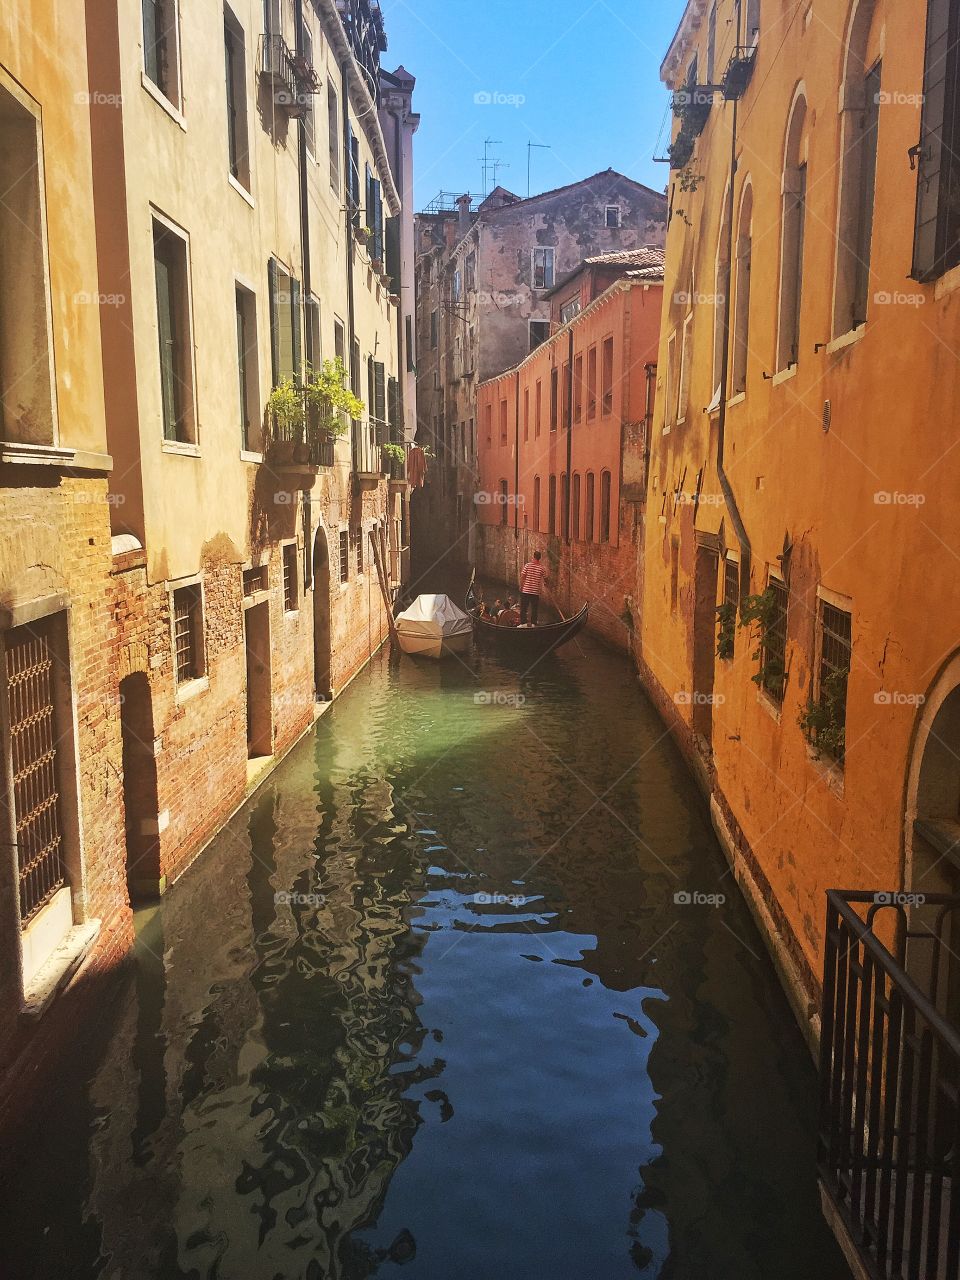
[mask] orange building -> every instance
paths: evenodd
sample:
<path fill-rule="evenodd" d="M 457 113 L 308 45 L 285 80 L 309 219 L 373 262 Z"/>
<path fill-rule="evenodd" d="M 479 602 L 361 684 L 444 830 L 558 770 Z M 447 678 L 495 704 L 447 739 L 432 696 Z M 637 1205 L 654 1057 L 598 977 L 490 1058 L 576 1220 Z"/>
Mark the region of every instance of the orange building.
<path fill-rule="evenodd" d="M 653 381 L 662 299 L 663 251 L 651 248 L 611 255 L 617 262 L 604 264 L 622 277 L 611 284 L 592 259 L 557 286 L 558 299 L 575 303 L 571 318 L 517 367 L 478 386 L 478 489 L 475 496 L 477 564 L 479 574 L 516 585 L 519 568 L 538 547 L 545 552 L 551 595 L 564 613 L 578 610 L 585 601 L 591 604 L 590 627 L 619 645 L 630 650 L 638 621 L 638 534 L 645 488 L 647 418 L 652 405 Z"/>
<path fill-rule="evenodd" d="M 643 672 L 709 794 L 716 829 L 771 945 L 811 1043 L 818 1038 L 826 892 L 837 887 L 929 894 L 960 889 L 960 635 L 957 623 L 958 526 L 954 506 L 960 469 L 956 440 L 960 265 L 953 186 L 958 175 L 956 124 L 944 106 L 944 84 L 955 95 L 960 76 L 956 31 L 960 4 L 915 5 L 851 0 L 785 15 L 773 0 L 690 2 L 662 68 L 674 94 L 673 188 L 646 530 L 642 641 Z"/>

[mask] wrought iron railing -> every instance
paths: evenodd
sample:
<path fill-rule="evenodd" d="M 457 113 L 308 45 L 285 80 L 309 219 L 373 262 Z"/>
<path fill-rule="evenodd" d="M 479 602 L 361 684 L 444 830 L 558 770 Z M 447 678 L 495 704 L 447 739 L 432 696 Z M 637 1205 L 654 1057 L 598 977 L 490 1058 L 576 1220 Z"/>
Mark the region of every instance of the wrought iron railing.
<path fill-rule="evenodd" d="M 310 85 L 306 83 L 298 69 L 295 56 L 289 48 L 281 34 L 267 33 L 263 35 L 261 71 L 264 77 L 272 86 L 274 102 L 290 115 L 296 116 L 305 114 L 309 106 Z"/>
<path fill-rule="evenodd" d="M 284 416 L 274 413 L 270 415 L 268 423 L 269 435 L 267 450 L 268 458 L 272 464 L 318 468 L 334 466 L 335 460 L 335 438 L 318 424 L 316 410 L 311 406 L 306 388 L 298 388 L 297 393 L 301 407 L 298 413 Z"/>
<path fill-rule="evenodd" d="M 371 417 L 352 424 L 352 468 L 355 474 L 371 477 L 387 474 L 387 458 L 382 448 L 388 437 L 389 430 L 387 424 Z"/>
<path fill-rule="evenodd" d="M 960 926 L 960 897 L 830 892 L 828 898 L 821 1039 L 818 1161 L 822 1185 L 869 1274 L 879 1280 L 958 1280 L 960 1272 L 960 1037 L 954 1020 L 958 1005 L 956 939 L 950 936 L 951 925 Z M 877 933 L 890 934 L 891 950 Z"/>

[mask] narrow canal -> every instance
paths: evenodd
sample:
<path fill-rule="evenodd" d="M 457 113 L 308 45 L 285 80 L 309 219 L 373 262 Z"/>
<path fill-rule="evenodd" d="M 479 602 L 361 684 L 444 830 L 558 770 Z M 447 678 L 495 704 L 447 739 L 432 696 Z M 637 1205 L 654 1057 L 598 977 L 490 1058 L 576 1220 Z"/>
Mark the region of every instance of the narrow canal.
<path fill-rule="evenodd" d="M 586 640 L 525 677 L 484 657 L 440 665 L 376 658 L 164 899 L 139 917 L 138 963 L 113 1012 L 52 1103 L 32 1149 L 0 1190 L 0 1274 L 22 1280 L 174 1278 L 355 1280 L 398 1273 L 421 1280 L 608 1280 L 637 1276 L 690 1280 L 841 1280 L 849 1275 L 818 1210 L 814 1166 L 815 1077 L 812 1064 L 690 780 L 627 662 Z"/>

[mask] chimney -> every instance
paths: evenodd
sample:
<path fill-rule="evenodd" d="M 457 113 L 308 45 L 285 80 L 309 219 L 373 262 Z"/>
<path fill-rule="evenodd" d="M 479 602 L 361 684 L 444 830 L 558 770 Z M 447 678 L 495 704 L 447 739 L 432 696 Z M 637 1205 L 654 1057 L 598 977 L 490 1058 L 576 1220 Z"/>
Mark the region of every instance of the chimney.
<path fill-rule="evenodd" d="M 472 198 L 470 194 L 464 194 L 457 198 L 456 202 L 459 214 L 458 229 L 459 235 L 461 239 L 465 236 L 471 225 L 471 210 Z"/>

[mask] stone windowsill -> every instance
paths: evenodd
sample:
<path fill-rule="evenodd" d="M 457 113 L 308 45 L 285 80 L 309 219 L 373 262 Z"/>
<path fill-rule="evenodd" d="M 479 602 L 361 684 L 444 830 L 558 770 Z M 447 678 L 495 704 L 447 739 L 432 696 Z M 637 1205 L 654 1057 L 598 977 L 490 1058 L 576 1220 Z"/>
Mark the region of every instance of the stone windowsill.
<path fill-rule="evenodd" d="M 864 337 L 867 325 L 865 323 L 833 339 L 827 344 L 825 349 L 828 354 L 832 354 L 858 343 Z"/>
<path fill-rule="evenodd" d="M 255 203 L 251 192 L 237 179 L 228 171 L 227 176 L 229 186 L 248 204 L 251 209 L 255 208 Z"/>
<path fill-rule="evenodd" d="M 24 992 L 20 1015 L 25 1021 L 34 1022 L 39 1020 L 58 995 L 70 981 L 89 953 L 100 932 L 101 920 L 95 919 L 72 927 L 48 959 L 36 973 Z"/>
<path fill-rule="evenodd" d="M 144 71 L 141 71 L 141 85 L 153 99 L 185 133 L 188 127 L 182 113 L 166 96 Z"/>
<path fill-rule="evenodd" d="M 177 686 L 176 693 L 176 702 L 179 704 L 204 692 L 209 689 L 209 678 L 206 676 L 187 681 Z"/>
<path fill-rule="evenodd" d="M 797 373 L 798 367 L 796 362 L 773 374 L 772 383 L 774 387 L 778 386 L 795 377 Z"/>
<path fill-rule="evenodd" d="M 162 451 L 169 454 L 197 458 L 201 456 L 199 447 L 196 443 L 168 440 L 164 439 L 162 443 Z"/>
<path fill-rule="evenodd" d="M 113 461 L 109 454 L 62 446 L 4 441 L 0 441 L 0 463 L 24 465 L 39 465 L 55 467 L 67 471 L 73 471 L 85 473 L 106 474 L 113 470 Z"/>

